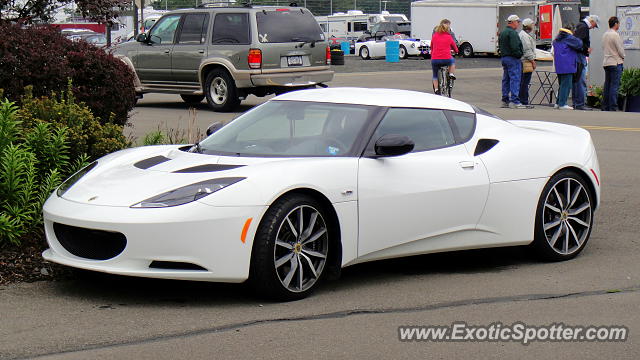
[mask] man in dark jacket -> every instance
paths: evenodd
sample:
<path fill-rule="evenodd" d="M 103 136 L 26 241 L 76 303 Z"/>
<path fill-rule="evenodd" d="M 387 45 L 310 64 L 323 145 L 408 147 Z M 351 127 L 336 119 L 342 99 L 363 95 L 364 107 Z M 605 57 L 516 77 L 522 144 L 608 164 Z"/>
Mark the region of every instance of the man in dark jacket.
<path fill-rule="evenodd" d="M 587 64 L 587 57 L 589 57 L 591 50 L 590 37 L 589 30 L 598 27 L 599 17 L 596 15 L 590 15 L 576 25 L 574 33 L 574 36 L 581 40 L 583 44 L 581 51 L 578 54 L 578 69 L 573 81 L 572 99 L 575 110 L 590 110 L 592 109 L 585 106 L 586 90 L 587 90 L 586 79 L 586 75 L 588 71 Z"/>
<path fill-rule="evenodd" d="M 502 89 L 502 108 L 508 107 L 524 109 L 528 107 L 522 104 L 519 98 L 519 91 L 522 73 L 522 64 L 520 60 L 523 54 L 523 47 L 519 36 L 516 30 L 520 24 L 520 18 L 516 15 L 510 15 L 507 20 L 507 27 L 500 33 L 499 40 L 499 48 L 503 70 Z"/>

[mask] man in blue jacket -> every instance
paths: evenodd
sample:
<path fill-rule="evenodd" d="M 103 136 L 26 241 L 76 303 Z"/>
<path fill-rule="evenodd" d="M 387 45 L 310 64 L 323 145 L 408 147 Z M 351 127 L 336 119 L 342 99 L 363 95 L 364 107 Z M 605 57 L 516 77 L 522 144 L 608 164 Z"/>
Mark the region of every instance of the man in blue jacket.
<path fill-rule="evenodd" d="M 583 44 L 582 48 L 578 54 L 578 67 L 577 72 L 573 80 L 573 86 L 572 97 L 574 108 L 577 110 L 593 110 L 585 106 L 585 102 L 587 86 L 586 81 L 586 75 L 588 71 L 588 65 L 587 60 L 592 50 L 590 42 L 590 38 L 589 29 L 598 28 L 599 17 L 596 15 L 590 15 L 576 25 L 575 29 L 574 36 L 581 40 Z"/>

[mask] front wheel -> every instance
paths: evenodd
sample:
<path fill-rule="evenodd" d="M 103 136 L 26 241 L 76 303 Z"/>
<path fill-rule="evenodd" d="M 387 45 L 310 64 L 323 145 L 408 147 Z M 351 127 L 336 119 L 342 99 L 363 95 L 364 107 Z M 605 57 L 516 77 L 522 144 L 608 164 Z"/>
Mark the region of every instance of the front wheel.
<path fill-rule="evenodd" d="M 208 73 L 205 82 L 205 92 L 208 104 L 215 111 L 225 112 L 233 110 L 238 106 L 240 102 L 234 80 L 231 77 L 225 70 L 219 69 L 215 69 Z"/>
<path fill-rule="evenodd" d="M 284 197 L 275 202 L 267 211 L 258 228 L 253 245 L 251 265 L 251 282 L 258 295 L 273 299 L 289 301 L 303 298 L 310 294 L 323 277 L 328 260 L 331 237 L 335 230 L 331 228 L 327 212 L 321 204 L 309 196 L 298 194 L 293 194 Z"/>
<path fill-rule="evenodd" d="M 537 207 L 535 227 L 535 237 L 532 245 L 540 257 L 545 260 L 555 261 L 568 260 L 578 255 L 584 248 L 589 238 L 593 222 L 593 213 L 594 199 L 585 181 L 573 171 L 562 171 L 552 177 L 544 188 Z"/>

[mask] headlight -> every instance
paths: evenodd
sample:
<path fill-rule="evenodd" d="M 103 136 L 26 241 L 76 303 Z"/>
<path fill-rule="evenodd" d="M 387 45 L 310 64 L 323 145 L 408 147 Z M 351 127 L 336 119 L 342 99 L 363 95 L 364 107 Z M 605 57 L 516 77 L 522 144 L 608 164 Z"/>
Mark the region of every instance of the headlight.
<path fill-rule="evenodd" d="M 91 170 L 97 165 L 97 161 L 94 162 L 81 169 L 66 180 L 57 188 L 56 194 L 60 197 L 73 185 L 81 178 L 87 173 Z"/>
<path fill-rule="evenodd" d="M 245 179 L 244 177 L 231 177 L 227 178 L 221 178 L 208 180 L 181 187 L 150 198 L 131 206 L 133 208 L 159 208 L 176 206 L 181 205 L 195 201 L 233 184 Z"/>

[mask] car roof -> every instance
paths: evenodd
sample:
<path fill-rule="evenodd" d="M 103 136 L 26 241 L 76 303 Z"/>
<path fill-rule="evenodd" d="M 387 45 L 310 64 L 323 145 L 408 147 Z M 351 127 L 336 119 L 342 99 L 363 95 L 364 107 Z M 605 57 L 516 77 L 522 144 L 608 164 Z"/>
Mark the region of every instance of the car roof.
<path fill-rule="evenodd" d="M 330 88 L 303 90 L 290 92 L 276 97 L 272 100 L 304 101 L 347 104 L 370 105 L 390 107 L 423 108 L 449 110 L 473 113 L 475 112 L 472 106 L 468 104 L 457 100 L 423 92 L 393 89 L 343 87 L 341 88 Z"/>
<path fill-rule="evenodd" d="M 206 6 L 202 7 L 192 8 L 179 9 L 171 11 L 167 14 L 181 13 L 202 12 L 210 11 L 223 12 L 251 12 L 270 11 L 274 11 L 278 9 L 287 9 L 291 11 L 295 11 L 301 9 L 309 11 L 309 10 L 303 7 L 279 6 L 260 5 L 260 6 L 255 5 L 250 7 L 238 5 L 239 6 Z"/>

